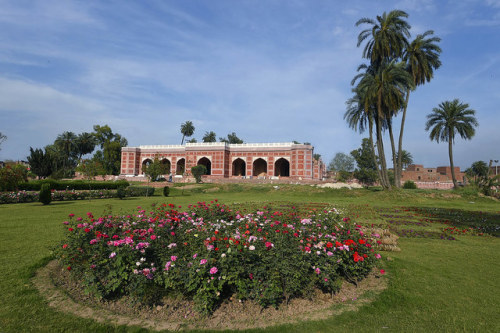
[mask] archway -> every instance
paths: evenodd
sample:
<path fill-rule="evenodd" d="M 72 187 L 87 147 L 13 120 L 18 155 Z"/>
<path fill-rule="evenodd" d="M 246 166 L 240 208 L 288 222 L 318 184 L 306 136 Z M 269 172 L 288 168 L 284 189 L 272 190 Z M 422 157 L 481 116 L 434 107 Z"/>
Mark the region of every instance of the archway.
<path fill-rule="evenodd" d="M 153 161 L 150 159 L 149 158 L 145 159 L 142 163 L 141 169 L 141 173 L 144 174 L 145 172 L 146 167 L 150 165 Z"/>
<path fill-rule="evenodd" d="M 162 166 L 163 166 L 165 171 L 164 171 L 166 175 L 170 174 L 171 170 L 171 162 L 167 158 L 163 158 L 161 161 Z"/>
<path fill-rule="evenodd" d="M 183 175 L 185 171 L 185 160 L 186 159 L 182 158 L 178 160 L 176 164 L 176 175 Z"/>
<path fill-rule="evenodd" d="M 264 159 L 260 158 L 257 158 L 253 163 L 253 176 L 266 176 L 267 174 L 267 163 Z"/>
<path fill-rule="evenodd" d="M 279 158 L 275 163 L 275 170 L 274 175 L 276 176 L 285 177 L 289 177 L 290 175 L 290 165 L 289 161 L 284 158 Z"/>
<path fill-rule="evenodd" d="M 246 163 L 240 158 L 238 158 L 234 160 L 232 164 L 232 175 L 235 176 L 245 176 L 246 174 Z"/>
<path fill-rule="evenodd" d="M 197 165 L 204 165 L 206 167 L 207 171 L 207 175 L 211 175 L 211 162 L 208 158 L 204 157 L 200 159 L 199 158 Z"/>

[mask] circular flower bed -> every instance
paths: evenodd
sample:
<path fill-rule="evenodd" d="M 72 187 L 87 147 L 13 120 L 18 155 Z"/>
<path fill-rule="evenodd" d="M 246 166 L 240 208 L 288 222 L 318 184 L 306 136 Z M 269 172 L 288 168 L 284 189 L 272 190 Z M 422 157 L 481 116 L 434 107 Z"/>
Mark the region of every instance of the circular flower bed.
<path fill-rule="evenodd" d="M 138 207 L 138 213 L 124 216 L 105 216 L 97 218 L 90 213 L 84 218 L 77 218 L 71 213 L 69 220 L 64 222 L 66 237 L 56 250 L 57 259 L 81 284 L 87 292 L 98 298 L 113 299 L 127 295 L 141 304 L 150 305 L 158 304 L 164 296 L 182 296 L 193 300 L 197 310 L 204 314 L 209 314 L 226 299 L 253 300 L 263 307 L 274 306 L 308 294 L 315 288 L 334 294 L 345 280 L 355 283 L 367 275 L 380 255 L 375 252 L 370 240 L 364 236 L 361 227 L 344 218 L 334 209 L 324 209 L 320 213 L 301 215 L 295 208 L 277 212 L 269 208 L 247 213 L 239 212 L 215 201 L 208 203 L 200 202 L 184 211 L 173 205 L 162 205 L 148 212 Z"/>

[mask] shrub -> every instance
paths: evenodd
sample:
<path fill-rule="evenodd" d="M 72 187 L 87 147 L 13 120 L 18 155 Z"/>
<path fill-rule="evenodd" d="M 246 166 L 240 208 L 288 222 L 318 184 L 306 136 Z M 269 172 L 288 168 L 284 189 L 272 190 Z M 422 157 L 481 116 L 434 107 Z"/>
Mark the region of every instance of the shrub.
<path fill-rule="evenodd" d="M 182 294 L 193 300 L 198 311 L 209 314 L 226 299 L 233 295 L 241 300 L 254 300 L 263 307 L 276 306 L 294 297 L 306 296 L 314 286 L 332 294 L 338 290 L 343 279 L 355 282 L 364 278 L 375 264 L 375 253 L 373 247 L 360 231 L 360 226 L 353 225 L 348 218 L 342 218 L 334 208 L 315 215 L 302 217 L 293 209 L 289 211 L 259 210 L 247 215 L 241 215 L 228 207 L 215 202 L 208 204 L 200 202 L 195 205 L 190 205 L 187 212 L 177 211 L 174 205 L 163 205 L 148 213 L 140 207 L 137 213 L 124 216 L 108 215 L 98 218 L 89 213 L 86 218 L 75 218 L 71 213 L 69 221 L 64 222 L 65 238 L 55 251 L 59 261 L 81 284 L 89 294 L 106 299 L 129 295 L 142 302 L 153 304 L 164 296 Z"/>
<path fill-rule="evenodd" d="M 169 186 L 164 186 L 163 189 L 163 195 L 166 197 L 168 197 L 170 193 L 170 189 Z"/>
<path fill-rule="evenodd" d="M 27 169 L 22 165 L 8 165 L 3 168 L 0 168 L 0 191 L 12 191 L 18 189 L 20 183 L 27 181 L 27 177 L 28 173 Z"/>
<path fill-rule="evenodd" d="M 198 165 L 191 168 L 191 172 L 196 181 L 196 183 L 200 183 L 202 179 L 202 175 L 208 174 L 207 173 L 207 168 L 203 165 Z"/>
<path fill-rule="evenodd" d="M 417 187 L 416 183 L 410 180 L 408 180 L 403 184 L 403 188 L 406 189 L 417 189 Z"/>
<path fill-rule="evenodd" d="M 40 192 L 39 197 L 39 201 L 44 205 L 49 205 L 52 200 L 52 195 L 51 191 L 50 186 L 49 184 L 44 184 L 41 189 Z"/>
<path fill-rule="evenodd" d="M 127 196 L 133 197 L 142 196 L 153 196 L 155 192 L 155 188 L 153 187 L 139 186 L 129 186 L 127 189 Z"/>
<path fill-rule="evenodd" d="M 42 180 L 39 180 L 22 183 L 18 186 L 20 190 L 33 191 L 40 191 L 42 184 L 50 184 L 50 188 L 54 190 L 109 190 L 116 189 L 121 186 L 129 187 L 129 183 L 125 180 L 120 180 L 111 182 L 87 181 L 80 180 L 60 181 L 55 180 L 51 179 L 46 179 Z"/>
<path fill-rule="evenodd" d="M 121 186 L 117 188 L 117 197 L 120 199 L 122 199 L 127 196 L 126 186 L 125 188 L 125 186 Z"/>

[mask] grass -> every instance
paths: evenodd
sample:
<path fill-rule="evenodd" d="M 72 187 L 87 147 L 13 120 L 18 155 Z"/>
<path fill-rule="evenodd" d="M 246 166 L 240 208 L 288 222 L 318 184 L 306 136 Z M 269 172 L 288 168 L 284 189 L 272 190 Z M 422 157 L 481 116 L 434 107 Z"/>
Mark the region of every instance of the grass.
<path fill-rule="evenodd" d="M 54 202 L 47 206 L 37 203 L 0 205 L 0 253 L 2 272 L 0 283 L 0 332 L 52 332 L 56 331 L 87 332 L 133 332 L 146 331 L 140 328 L 99 324 L 91 319 L 84 319 L 52 309 L 29 281 L 37 268 L 45 265 L 50 258 L 51 248 L 62 236 L 61 222 L 71 213 L 81 216 L 91 211 L 97 215 L 110 210 L 116 213 L 133 211 L 138 205 L 146 208 L 153 203 L 172 203 L 182 206 L 199 201 L 216 199 L 227 204 L 253 202 L 286 201 L 298 203 L 330 203 L 345 210 L 349 216 L 365 223 L 384 224 L 396 229 L 404 226 L 388 224 L 389 218 L 381 214 L 404 215 L 405 221 L 417 221 L 424 218 L 432 220 L 428 224 L 418 228 L 435 231 L 447 227 L 443 222 L 462 228 L 487 224 L 494 235 L 500 224 L 500 204 L 490 199 L 470 195 L 462 196 L 450 191 L 402 191 L 384 192 L 373 190 L 322 189 L 300 185 L 280 185 L 277 189 L 271 185 L 250 186 L 241 184 L 235 185 L 202 184 L 189 189 L 172 188 L 170 199 L 157 196 L 147 198 L 111 199 L 86 201 Z M 266 332 L 296 332 L 363 331 L 469 331 L 500 332 L 500 320 L 498 315 L 500 308 L 500 270 L 497 259 L 500 248 L 500 238 L 490 236 L 482 237 L 467 234 L 452 241 L 430 238 L 400 238 L 399 246 L 403 251 L 384 253 L 393 260 L 383 260 L 390 285 L 373 303 L 363 306 L 356 312 L 349 312 L 321 321 L 302 322 L 297 325 L 287 325 L 268 328 Z M 396 207 L 420 207 L 421 213 L 399 212 Z"/>

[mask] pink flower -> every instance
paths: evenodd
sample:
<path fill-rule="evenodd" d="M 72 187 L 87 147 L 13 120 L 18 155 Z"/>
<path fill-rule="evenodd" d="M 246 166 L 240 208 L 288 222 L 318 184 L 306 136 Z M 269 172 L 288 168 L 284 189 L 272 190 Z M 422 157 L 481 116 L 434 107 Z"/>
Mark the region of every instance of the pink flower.
<path fill-rule="evenodd" d="M 116 252 L 112 252 L 109 256 L 109 258 L 114 258 L 116 256 Z"/>
<path fill-rule="evenodd" d="M 384 269 L 380 269 L 380 272 L 383 276 L 385 274 L 385 270 Z"/>
<path fill-rule="evenodd" d="M 171 261 L 175 261 L 174 262 L 176 261 L 178 257 L 176 256 L 171 256 Z"/>
<path fill-rule="evenodd" d="M 381 258 L 381 255 L 377 253 L 375 256 L 378 260 L 379 259 Z"/>
<path fill-rule="evenodd" d="M 217 267 L 212 267 L 210 270 L 210 274 L 212 274 L 212 275 L 217 273 L 218 271 Z"/>
<path fill-rule="evenodd" d="M 72 213 L 68 215 L 70 216 L 69 217 L 71 218 L 75 216 L 76 215 Z"/>
<path fill-rule="evenodd" d="M 319 275 L 321 272 L 320 268 L 316 268 L 315 271 L 315 273 Z"/>
<path fill-rule="evenodd" d="M 207 260 L 205 259 L 201 259 L 200 261 L 200 265 L 203 265 L 207 263 Z"/>
<path fill-rule="evenodd" d="M 154 240 L 158 237 L 155 235 L 151 235 L 150 238 L 152 240 Z"/>
<path fill-rule="evenodd" d="M 270 242 L 266 242 L 265 245 L 268 250 L 272 248 L 273 246 L 274 248 L 274 244 Z"/>

